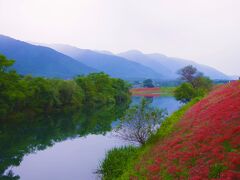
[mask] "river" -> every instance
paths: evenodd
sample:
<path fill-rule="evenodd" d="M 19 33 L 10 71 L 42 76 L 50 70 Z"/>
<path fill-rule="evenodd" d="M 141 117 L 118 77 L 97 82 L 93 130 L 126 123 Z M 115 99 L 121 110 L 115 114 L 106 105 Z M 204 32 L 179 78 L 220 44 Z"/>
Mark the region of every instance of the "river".
<path fill-rule="evenodd" d="M 29 124 L 19 123 L 19 125 L 10 125 L 0 130 L 2 136 L 0 136 L 0 161 L 3 163 L 0 166 L 0 173 L 7 175 L 13 179 L 19 178 L 23 180 L 87 180 L 98 179 L 98 176 L 94 173 L 97 169 L 100 163 L 104 158 L 106 152 L 114 147 L 128 145 L 128 143 L 111 136 L 111 128 L 116 124 L 116 120 L 123 113 L 121 108 L 111 107 L 107 107 L 97 111 L 84 113 L 58 115 L 42 120 L 41 118 Z M 166 109 L 169 114 L 176 110 L 180 107 L 180 103 L 176 101 L 173 97 L 154 97 L 149 99 L 152 106 Z M 132 97 L 132 103 L 135 104 L 141 102 L 141 97 Z"/>

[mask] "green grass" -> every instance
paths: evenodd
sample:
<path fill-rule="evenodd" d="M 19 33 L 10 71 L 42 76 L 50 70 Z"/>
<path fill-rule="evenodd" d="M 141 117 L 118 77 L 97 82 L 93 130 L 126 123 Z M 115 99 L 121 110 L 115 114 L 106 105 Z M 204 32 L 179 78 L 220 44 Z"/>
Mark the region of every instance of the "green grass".
<path fill-rule="evenodd" d="M 175 92 L 176 87 L 160 87 L 160 92 L 161 96 L 173 96 L 174 94 L 174 90 Z"/>
<path fill-rule="evenodd" d="M 130 146 L 130 147 L 115 148 L 107 153 L 106 157 L 101 166 L 104 177 L 103 179 L 118 179 L 122 180 L 129 179 L 130 176 L 138 177 L 138 179 L 145 179 L 145 177 L 142 177 L 140 173 L 135 170 L 136 165 L 140 162 L 141 158 L 153 147 L 155 143 L 172 133 L 175 129 L 175 127 L 176 123 L 180 121 L 182 117 L 188 109 L 200 100 L 198 97 L 187 104 L 183 106 L 177 111 L 175 112 L 170 116 L 165 119 L 161 126 L 158 130 L 156 134 L 150 137 L 144 146 L 138 147 L 139 148 L 135 147 Z M 140 170 L 144 171 L 144 167 Z M 169 179 L 171 179 L 170 176 Z"/>
<path fill-rule="evenodd" d="M 106 157 L 100 166 L 100 172 L 103 176 L 103 179 L 106 180 L 111 180 L 119 178 L 124 172 L 126 169 L 127 165 L 132 159 L 136 158 L 137 153 L 138 149 L 137 147 L 129 146 L 123 146 L 125 147 L 115 148 L 114 148 L 108 152 L 107 151 Z"/>
<path fill-rule="evenodd" d="M 209 178 L 210 178 L 213 179 L 211 178 L 217 179 L 215 178 L 220 178 L 220 176 L 221 172 L 222 172 L 228 168 L 224 165 L 222 164 L 213 164 L 215 165 L 211 166 L 209 174 Z"/>

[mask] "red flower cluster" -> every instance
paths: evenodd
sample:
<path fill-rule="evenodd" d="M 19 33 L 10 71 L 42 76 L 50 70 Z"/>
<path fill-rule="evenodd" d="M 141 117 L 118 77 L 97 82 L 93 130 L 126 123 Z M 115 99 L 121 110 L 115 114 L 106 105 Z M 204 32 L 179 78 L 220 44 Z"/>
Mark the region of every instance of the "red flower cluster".
<path fill-rule="evenodd" d="M 144 175 L 152 179 L 165 179 L 168 175 L 175 179 L 190 179 L 194 180 L 211 179 L 240 179 L 240 82 L 238 81 L 218 87 L 205 98 L 190 108 L 176 127 L 176 131 L 164 139 L 159 141 L 153 148 L 150 153 L 144 157 L 144 163 L 148 162 Z"/>
<path fill-rule="evenodd" d="M 145 91 L 158 91 L 161 89 L 158 87 L 154 87 L 156 88 L 134 88 L 129 91 L 136 91 L 134 92 L 138 91 L 136 92 Z"/>
<path fill-rule="evenodd" d="M 139 96 L 150 97 L 160 96 L 160 88 L 158 87 L 154 88 L 134 88 L 129 91 L 135 96 Z"/>

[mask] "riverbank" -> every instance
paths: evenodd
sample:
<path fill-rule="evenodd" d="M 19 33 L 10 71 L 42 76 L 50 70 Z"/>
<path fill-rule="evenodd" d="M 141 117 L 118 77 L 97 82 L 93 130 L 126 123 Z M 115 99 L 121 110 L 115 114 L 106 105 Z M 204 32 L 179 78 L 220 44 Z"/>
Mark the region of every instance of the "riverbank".
<path fill-rule="evenodd" d="M 156 134 L 148 140 L 147 144 L 135 150 L 135 154 L 124 159 L 125 164 L 120 167 L 122 168 L 110 177 L 104 175 L 104 179 L 142 179 L 146 178 L 153 179 L 210 179 L 218 178 L 227 179 L 236 179 L 240 178 L 240 171 L 239 167 L 240 163 L 240 121 L 239 123 L 240 115 L 240 82 L 236 81 L 219 87 L 215 89 L 206 97 L 199 101 L 196 99 L 181 108 L 165 120 Z M 115 156 L 121 159 L 121 156 L 117 156 L 123 151 L 129 151 L 125 149 L 115 150 Z M 108 163 L 111 166 L 114 161 Z M 119 168 L 115 166 L 116 170 Z"/>
<path fill-rule="evenodd" d="M 133 96 L 147 96 L 151 97 L 158 96 L 173 96 L 175 88 L 176 87 L 155 87 L 153 88 L 134 88 L 130 89 L 130 91 Z"/>
<path fill-rule="evenodd" d="M 106 157 L 102 164 L 100 168 L 102 173 L 103 173 L 103 179 L 107 180 L 116 179 L 129 179 L 130 176 L 139 174 L 135 171 L 135 166 L 140 160 L 146 152 L 148 152 L 154 145 L 158 140 L 165 137 L 174 131 L 174 127 L 175 125 L 181 118 L 188 109 L 197 102 L 199 101 L 199 99 L 195 99 L 183 106 L 178 110 L 174 112 L 171 116 L 167 117 L 160 127 L 155 135 L 149 138 L 149 139 L 144 146 L 141 146 L 133 148 L 132 146 L 120 148 L 116 148 L 106 154 Z M 115 167 L 113 168 L 108 168 L 110 167 Z M 120 164 L 118 163 L 121 162 Z"/>

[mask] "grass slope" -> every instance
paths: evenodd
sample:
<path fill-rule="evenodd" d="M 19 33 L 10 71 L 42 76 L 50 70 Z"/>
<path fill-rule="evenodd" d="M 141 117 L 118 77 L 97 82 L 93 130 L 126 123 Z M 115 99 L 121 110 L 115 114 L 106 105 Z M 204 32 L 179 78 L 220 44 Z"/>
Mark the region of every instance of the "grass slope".
<path fill-rule="evenodd" d="M 194 99 L 194 100 L 183 106 L 177 111 L 175 112 L 162 123 L 161 127 L 155 135 L 150 138 L 144 146 L 137 148 L 133 148 L 132 146 L 119 148 L 116 148 L 110 151 L 106 154 L 106 157 L 102 163 L 100 167 L 100 171 L 103 175 L 103 179 L 124 179 L 122 180 L 129 179 L 132 175 L 140 177 L 139 172 L 134 169 L 135 165 L 142 159 L 140 158 L 144 156 L 145 152 L 146 154 L 158 140 L 163 138 L 175 130 L 175 125 L 189 108 L 198 101 L 198 99 Z"/>
<path fill-rule="evenodd" d="M 122 178 L 141 179 L 200 179 L 213 179 L 217 178 L 222 179 L 240 179 L 240 82 L 235 81 L 231 83 L 221 86 L 212 91 L 209 95 L 193 106 L 186 112 L 177 124 L 178 118 L 175 122 L 174 117 L 169 124 L 167 120 L 161 127 L 151 146 L 147 149 L 145 151 L 140 158 L 135 160 L 133 169 L 128 169 Z"/>

